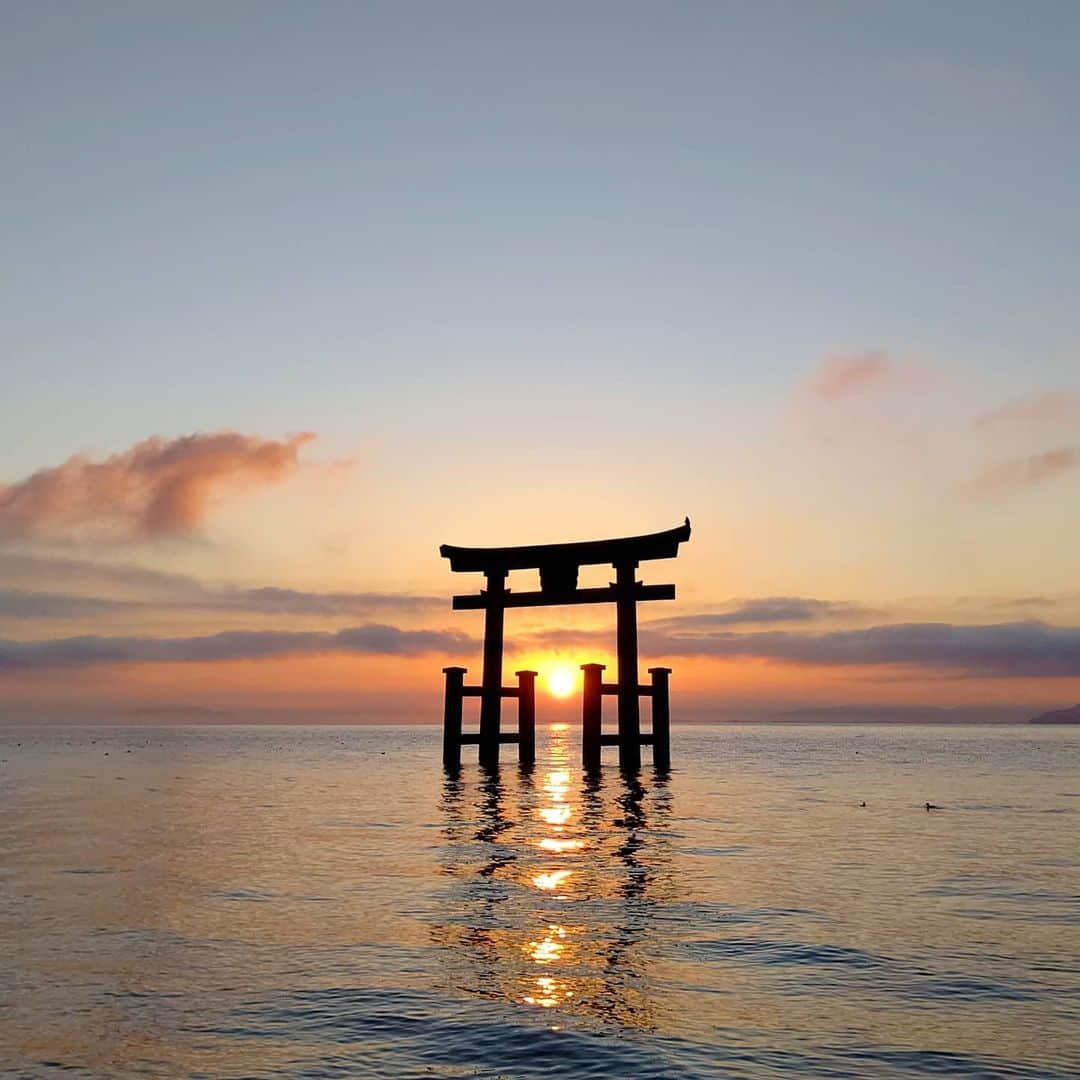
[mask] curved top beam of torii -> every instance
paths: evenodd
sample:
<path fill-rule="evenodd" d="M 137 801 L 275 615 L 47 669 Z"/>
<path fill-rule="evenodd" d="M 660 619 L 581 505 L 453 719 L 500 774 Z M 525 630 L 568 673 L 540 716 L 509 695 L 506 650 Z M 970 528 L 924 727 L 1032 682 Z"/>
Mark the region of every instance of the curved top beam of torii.
<path fill-rule="evenodd" d="M 519 569 L 553 569 L 559 567 L 578 567 L 585 565 L 631 563 L 677 557 L 679 544 L 688 540 L 691 534 L 690 520 L 688 516 L 682 525 L 669 530 L 636 536 L 567 543 L 488 548 L 466 547 L 444 544 L 440 546 L 440 555 L 450 560 L 450 569 L 455 572 L 503 573 Z"/>

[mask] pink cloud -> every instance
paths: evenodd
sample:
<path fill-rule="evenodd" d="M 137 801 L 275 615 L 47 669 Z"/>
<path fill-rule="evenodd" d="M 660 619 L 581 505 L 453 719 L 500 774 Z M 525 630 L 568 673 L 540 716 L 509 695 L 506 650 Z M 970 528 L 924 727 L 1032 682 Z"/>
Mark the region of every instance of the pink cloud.
<path fill-rule="evenodd" d="M 23 480 L 0 488 L 0 536 L 17 537 L 61 536 L 82 531 L 124 538 L 151 538 L 188 533 L 204 521 L 213 499 L 228 490 L 278 481 L 297 467 L 300 448 L 315 437 L 307 432 L 278 441 L 226 431 L 215 433 L 199 433 L 170 440 L 154 436 L 97 463 L 84 455 L 74 455 L 59 466 L 42 469 Z"/>
<path fill-rule="evenodd" d="M 809 392 L 815 397 L 831 400 L 889 387 L 898 381 L 896 366 L 883 351 L 869 351 L 857 354 L 837 355 L 825 358 L 820 370 L 809 381 Z"/>
<path fill-rule="evenodd" d="M 1080 423 L 1080 392 L 1056 390 L 1028 396 L 1010 401 L 996 408 L 979 414 L 974 421 L 975 430 L 989 434 L 1011 430 L 1040 430 L 1048 426 Z"/>
<path fill-rule="evenodd" d="M 964 491 L 967 495 L 980 498 L 1010 495 L 1033 487 L 1080 466 L 1080 449 L 1067 447 L 1048 451 L 1043 453 L 1006 460 L 986 467 L 965 487 Z"/>

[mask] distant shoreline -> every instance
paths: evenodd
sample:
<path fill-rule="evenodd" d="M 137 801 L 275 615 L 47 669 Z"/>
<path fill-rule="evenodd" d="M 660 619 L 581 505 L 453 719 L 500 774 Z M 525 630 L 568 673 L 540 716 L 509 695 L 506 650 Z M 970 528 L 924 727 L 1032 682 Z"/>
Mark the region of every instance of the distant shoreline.
<path fill-rule="evenodd" d="M 67 717 L 0 716 L 0 728 L 124 727 L 128 728 L 237 727 L 410 727 L 441 728 L 441 719 L 412 720 L 399 718 L 360 719 L 345 717 L 314 717 L 306 719 L 296 717 L 227 715 L 210 717 L 196 714 L 190 716 L 174 715 L 166 719 L 152 716 L 94 717 L 73 718 Z M 1080 723 L 1078 719 L 949 719 L 935 718 L 913 719 L 802 719 L 798 718 L 726 719 L 683 718 L 673 720 L 673 726 L 680 727 L 931 727 L 935 728 L 992 727 L 1078 727 Z M 575 716 L 571 720 L 538 718 L 538 728 L 560 723 L 581 724 Z"/>
<path fill-rule="evenodd" d="M 1046 712 L 1032 718 L 1031 723 L 1042 725 L 1059 725 L 1080 724 L 1080 704 L 1067 708 Z"/>

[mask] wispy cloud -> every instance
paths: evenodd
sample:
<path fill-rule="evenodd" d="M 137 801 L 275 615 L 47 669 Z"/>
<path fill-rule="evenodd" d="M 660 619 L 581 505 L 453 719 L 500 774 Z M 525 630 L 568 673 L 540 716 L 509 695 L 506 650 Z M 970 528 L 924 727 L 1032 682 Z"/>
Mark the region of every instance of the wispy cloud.
<path fill-rule="evenodd" d="M 180 611 L 273 616 L 368 617 L 379 612 L 418 613 L 445 608 L 448 602 L 443 598 L 405 594 L 370 592 L 317 592 L 269 587 L 248 589 L 192 589 L 186 596 L 153 600 L 119 599 L 74 594 L 0 588 L 0 618 L 9 617 L 50 619 L 90 617 L 128 611 L 165 613 Z"/>
<path fill-rule="evenodd" d="M 897 366 L 884 351 L 873 350 L 852 354 L 836 355 L 825 358 L 819 370 L 809 379 L 808 390 L 813 397 L 828 400 L 834 400 L 896 385 L 900 380 Z"/>
<path fill-rule="evenodd" d="M 207 592 L 198 606 L 204 609 L 274 615 L 350 616 L 381 610 L 395 611 L 400 613 L 425 611 L 449 606 L 447 598 L 399 593 L 367 592 L 316 592 L 273 587 L 263 587 L 248 589 L 226 589 L 215 594 Z"/>
<path fill-rule="evenodd" d="M 282 658 L 289 656 L 340 653 L 407 657 L 434 654 L 457 656 L 476 649 L 479 644 L 467 635 L 450 630 L 405 630 L 389 625 L 370 624 L 328 632 L 272 631 L 232 631 L 203 636 L 162 638 L 137 636 L 117 637 L 95 635 L 35 641 L 0 641 L 0 672 L 53 670 L 107 664 L 210 662 Z"/>
<path fill-rule="evenodd" d="M 399 592 L 302 590 L 272 586 L 248 587 L 212 584 L 184 574 L 164 572 L 133 564 L 85 560 L 0 551 L 0 617 L 42 618 L 47 619 L 88 617 L 124 611 L 185 612 L 287 616 L 341 617 L 367 619 L 388 613 L 415 614 L 446 609 L 448 598 Z"/>
<path fill-rule="evenodd" d="M 977 625 L 961 625 L 945 623 L 908 623 L 813 634 L 782 631 L 694 633 L 644 629 L 640 636 L 642 651 L 652 657 L 710 657 L 720 659 L 757 659 L 813 666 L 898 666 L 994 677 L 1080 677 L 1080 627 L 1058 627 L 1035 621 Z M 611 636 L 591 631 L 554 630 L 538 633 L 535 638 L 546 645 L 593 646 Z"/>
<path fill-rule="evenodd" d="M 654 620 L 646 624 L 649 628 L 680 629 L 707 629 L 721 626 L 813 621 L 833 617 L 861 617 L 881 613 L 876 610 L 848 603 L 797 597 L 765 597 L 740 601 L 723 611 L 702 613 Z"/>
<path fill-rule="evenodd" d="M 962 494 L 972 498 L 991 498 L 1012 495 L 1040 485 L 1080 466 L 1080 448 L 1064 447 L 1037 454 L 1008 459 L 988 465 L 961 489 Z"/>
<path fill-rule="evenodd" d="M 0 550 L 0 582 L 24 588 L 31 587 L 70 591 L 84 595 L 95 590 L 159 597 L 187 596 L 207 588 L 196 579 L 183 574 L 158 570 L 128 562 L 111 562 L 28 553 L 24 551 Z"/>
<path fill-rule="evenodd" d="M 105 598 L 48 593 L 14 589 L 0 589 L 0 618 L 39 619 L 88 618 L 110 615 L 125 610 L 142 610 L 146 607 L 145 603 Z"/>
<path fill-rule="evenodd" d="M 978 414 L 973 421 L 975 429 L 986 434 L 1015 431 L 1039 433 L 1050 427 L 1080 424 L 1080 393 L 1067 390 L 1054 390 L 1019 398 Z"/>
<path fill-rule="evenodd" d="M 991 610 L 1014 613 L 1036 609 L 1052 609 L 1077 602 L 1078 596 L 1072 593 L 1010 596 L 977 595 L 956 597 L 952 602 L 955 607 L 964 610 L 985 612 Z"/>
<path fill-rule="evenodd" d="M 0 538 L 62 537 L 84 533 L 127 539 L 169 536 L 188 533 L 204 521 L 211 501 L 226 491 L 279 480 L 297 467 L 300 448 L 315 436 L 305 432 L 280 441 L 228 431 L 196 434 L 170 440 L 153 436 L 120 453 L 97 462 L 84 455 L 75 455 L 59 466 L 43 469 L 20 481 L 0 488 Z"/>

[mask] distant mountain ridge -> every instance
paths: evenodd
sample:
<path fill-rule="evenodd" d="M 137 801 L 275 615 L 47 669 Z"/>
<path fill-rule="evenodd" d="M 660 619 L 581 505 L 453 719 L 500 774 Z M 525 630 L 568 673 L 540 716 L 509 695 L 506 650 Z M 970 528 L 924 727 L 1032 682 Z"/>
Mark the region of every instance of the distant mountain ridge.
<path fill-rule="evenodd" d="M 1071 707 L 1047 712 L 1034 717 L 1029 721 L 1033 724 L 1080 724 L 1080 703 Z"/>

